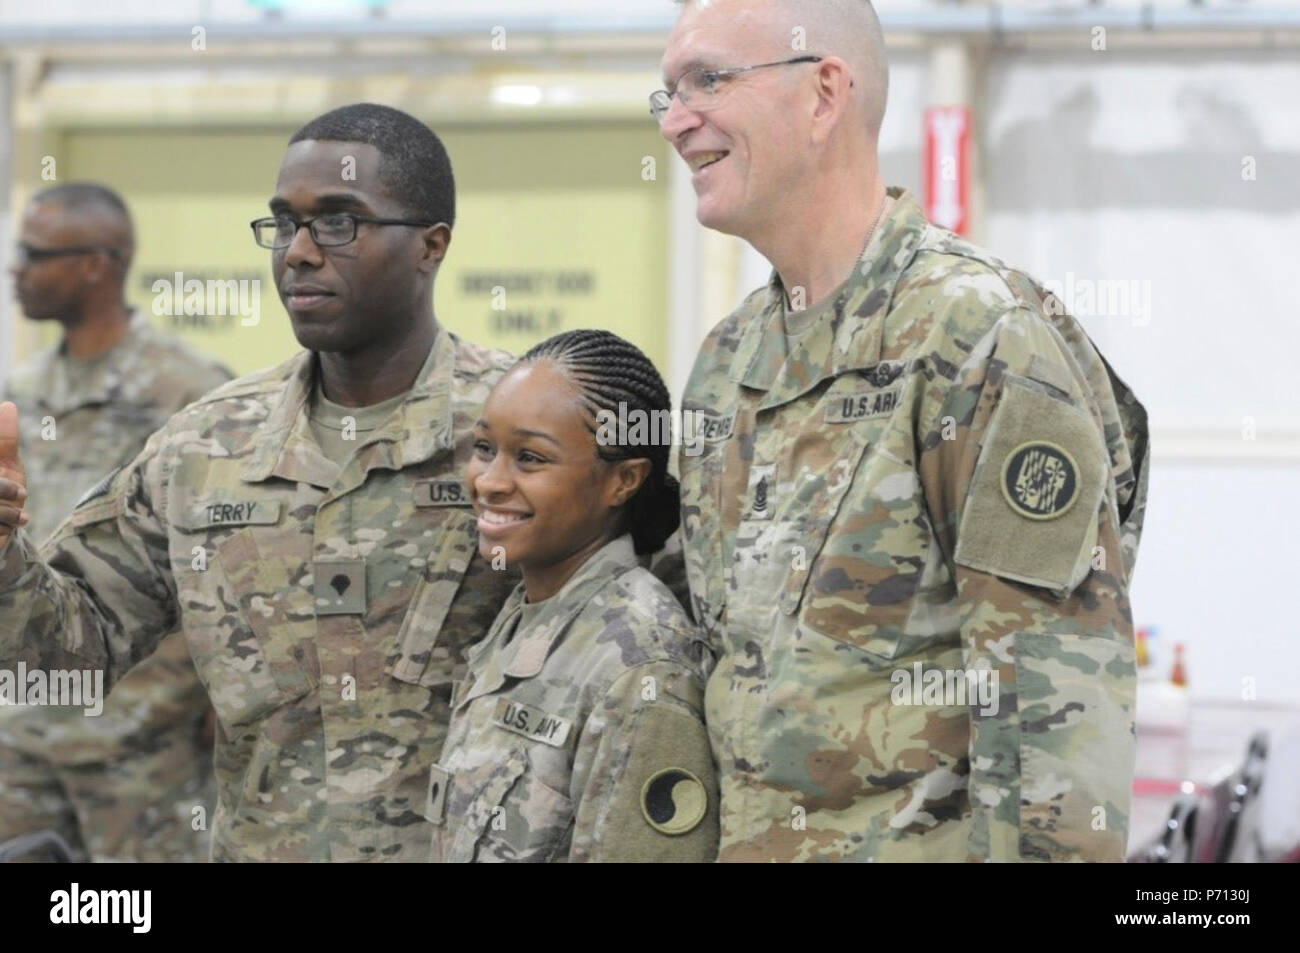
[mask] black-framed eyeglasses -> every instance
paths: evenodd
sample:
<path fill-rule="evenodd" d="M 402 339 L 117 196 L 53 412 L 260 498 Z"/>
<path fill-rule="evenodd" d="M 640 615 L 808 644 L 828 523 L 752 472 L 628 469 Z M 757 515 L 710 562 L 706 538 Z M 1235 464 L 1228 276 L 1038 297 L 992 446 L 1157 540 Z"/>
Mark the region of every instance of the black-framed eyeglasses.
<path fill-rule="evenodd" d="M 249 223 L 258 246 L 270 249 L 282 249 L 289 246 L 300 228 L 307 226 L 314 242 L 321 247 L 336 247 L 349 244 L 356 239 L 358 223 L 418 227 L 431 227 L 442 223 L 429 221 L 370 217 L 348 213 L 329 213 L 309 219 L 298 220 L 288 216 L 275 216 L 256 219 Z"/>
<path fill-rule="evenodd" d="M 77 256 L 103 253 L 115 258 L 120 257 L 120 251 L 114 248 L 93 246 L 75 246 L 48 248 L 35 246 L 20 242 L 16 244 L 14 250 L 15 260 L 18 265 L 32 264 L 39 263 L 61 257 Z"/>
<path fill-rule="evenodd" d="M 700 68 L 686 72 L 678 80 L 673 91 L 658 90 L 649 95 L 650 111 L 655 120 L 661 122 L 671 105 L 672 98 L 676 96 L 682 104 L 695 111 L 705 111 L 714 106 L 728 79 L 755 70 L 786 65 L 822 62 L 823 56 L 805 55 L 786 60 L 724 69 Z"/>

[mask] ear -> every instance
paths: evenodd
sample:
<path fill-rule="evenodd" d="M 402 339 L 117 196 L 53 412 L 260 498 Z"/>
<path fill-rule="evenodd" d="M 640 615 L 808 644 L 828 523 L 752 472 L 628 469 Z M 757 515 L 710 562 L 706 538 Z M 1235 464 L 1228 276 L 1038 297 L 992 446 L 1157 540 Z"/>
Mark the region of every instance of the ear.
<path fill-rule="evenodd" d="M 423 233 L 424 245 L 424 252 L 420 264 L 420 269 L 427 273 L 435 273 L 444 259 L 451 241 L 451 227 L 445 223 L 440 223 L 425 229 Z"/>
<path fill-rule="evenodd" d="M 97 284 L 108 276 L 112 258 L 105 251 L 86 256 L 83 260 L 83 275 L 88 284 Z"/>
<path fill-rule="evenodd" d="M 613 464 L 607 478 L 605 488 L 605 501 L 608 506 L 614 508 L 624 505 L 633 497 L 650 474 L 652 467 L 651 460 L 644 458 L 617 461 Z"/>
<path fill-rule="evenodd" d="M 838 57 L 829 56 L 816 65 L 814 76 L 815 85 L 814 89 L 815 99 L 812 115 L 812 137 L 814 142 L 825 142 L 850 107 L 854 80 L 845 62 Z"/>

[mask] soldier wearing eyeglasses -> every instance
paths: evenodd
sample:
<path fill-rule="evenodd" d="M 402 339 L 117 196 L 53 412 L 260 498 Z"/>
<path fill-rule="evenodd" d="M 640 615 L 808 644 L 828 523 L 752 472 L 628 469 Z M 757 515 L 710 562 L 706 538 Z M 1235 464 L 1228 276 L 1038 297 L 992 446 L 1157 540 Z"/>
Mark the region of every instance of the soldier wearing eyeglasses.
<path fill-rule="evenodd" d="M 388 107 L 358 103 L 316 117 L 293 136 L 281 164 L 268 218 L 253 223 L 254 237 L 270 250 L 272 273 L 302 351 L 275 368 L 236 380 L 189 407 L 153 436 L 140 456 L 93 488 L 40 554 L 21 524 L 21 504 L 42 488 L 22 478 L 22 462 L 13 445 L 12 408 L 0 408 L 0 535 L 10 537 L 0 553 L 0 665 L 23 659 L 48 666 L 75 656 L 105 666 L 114 678 L 148 652 L 168 629 L 179 624 L 217 714 L 216 772 L 219 792 L 211 852 L 215 860 L 394 861 L 426 858 L 432 831 L 423 816 L 428 772 L 442 750 L 454 681 L 464 676 L 466 648 L 481 639 L 520 576 L 492 566 L 478 552 L 476 525 L 462 481 L 480 406 L 510 358 L 463 341 L 440 326 L 433 312 L 433 284 L 450 242 L 456 206 L 451 165 L 439 138 L 417 119 Z"/>
<path fill-rule="evenodd" d="M 119 195 L 95 183 L 68 183 L 38 193 L 26 208 L 11 270 L 16 294 L 27 319 L 61 324 L 62 340 L 13 372 L 3 394 L 21 407 L 20 429 L 29 486 L 40 487 L 27 506 L 29 538 L 42 541 L 72 511 L 79 497 L 113 467 L 127 464 L 172 414 L 231 378 L 226 369 L 153 326 L 124 302 L 123 289 L 135 245 L 130 215 Z M 194 824 L 193 809 L 212 810 L 211 740 L 204 728 L 210 709 L 182 636 L 172 633 L 148 660 L 124 678 L 100 715 L 88 718 L 76 707 L 0 708 L 0 841 L 47 829 L 59 833 L 79 860 L 204 861 L 208 854 L 205 832 Z"/>
<path fill-rule="evenodd" d="M 720 657 L 706 689 L 706 714 L 721 785 L 721 860 L 1122 860 L 1133 766 L 1135 670 L 1129 590 L 1147 496 L 1146 412 L 1061 305 L 1030 278 L 927 220 L 912 195 L 882 182 L 876 153 L 889 80 L 879 22 L 866 0 L 692 0 L 684 4 L 661 64 L 667 88 L 650 97 L 662 133 L 690 167 L 702 224 L 746 239 L 775 265 L 771 280 L 712 330 L 701 349 L 682 402 L 703 428 L 702 453 L 680 456 L 685 559 L 696 621 L 708 629 Z"/>

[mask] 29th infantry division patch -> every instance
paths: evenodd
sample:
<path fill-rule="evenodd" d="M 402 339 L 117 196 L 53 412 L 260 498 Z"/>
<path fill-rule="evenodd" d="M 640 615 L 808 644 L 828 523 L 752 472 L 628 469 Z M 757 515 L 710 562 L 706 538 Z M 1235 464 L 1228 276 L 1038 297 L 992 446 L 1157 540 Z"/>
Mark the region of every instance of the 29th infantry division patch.
<path fill-rule="evenodd" d="M 1027 518 L 1037 520 L 1049 520 L 1065 515 L 1078 497 L 1078 467 L 1073 457 L 1062 447 L 1046 441 L 1031 441 L 1018 445 L 1007 454 L 1002 469 L 1001 489 L 1004 497 L 1013 510 Z"/>
<path fill-rule="evenodd" d="M 691 832 L 707 814 L 708 799 L 705 787 L 695 775 L 681 768 L 667 768 L 654 773 L 644 784 L 641 791 L 641 810 L 645 819 L 655 830 L 668 835 L 680 835 Z"/>

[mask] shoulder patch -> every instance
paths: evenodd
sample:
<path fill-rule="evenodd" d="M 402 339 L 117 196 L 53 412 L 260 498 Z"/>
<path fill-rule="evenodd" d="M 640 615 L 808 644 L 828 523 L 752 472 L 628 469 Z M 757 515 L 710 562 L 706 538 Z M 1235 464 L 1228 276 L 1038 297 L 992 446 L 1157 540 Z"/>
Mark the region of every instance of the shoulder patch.
<path fill-rule="evenodd" d="M 1079 469 L 1074 457 L 1062 447 L 1049 441 L 1036 440 L 1023 443 L 1013 448 L 1006 454 L 1003 464 L 1000 484 L 1003 496 L 1012 510 L 1029 519 L 1046 520 L 1061 517 L 1069 510 L 1079 495 Z"/>
<path fill-rule="evenodd" d="M 651 827 L 665 835 L 676 836 L 690 832 L 704 819 L 708 808 L 707 790 L 698 777 L 683 768 L 671 767 L 659 771 L 648 778 L 642 787 L 640 801 L 642 816 Z"/>
<path fill-rule="evenodd" d="M 955 562 L 974 569 L 1048 589 L 1059 598 L 1069 594 L 1088 573 L 1107 481 L 1109 461 L 1098 426 L 1087 412 L 1039 391 L 1028 381 L 1008 375 L 998 407 L 993 412 L 970 484 L 953 557 Z"/>

